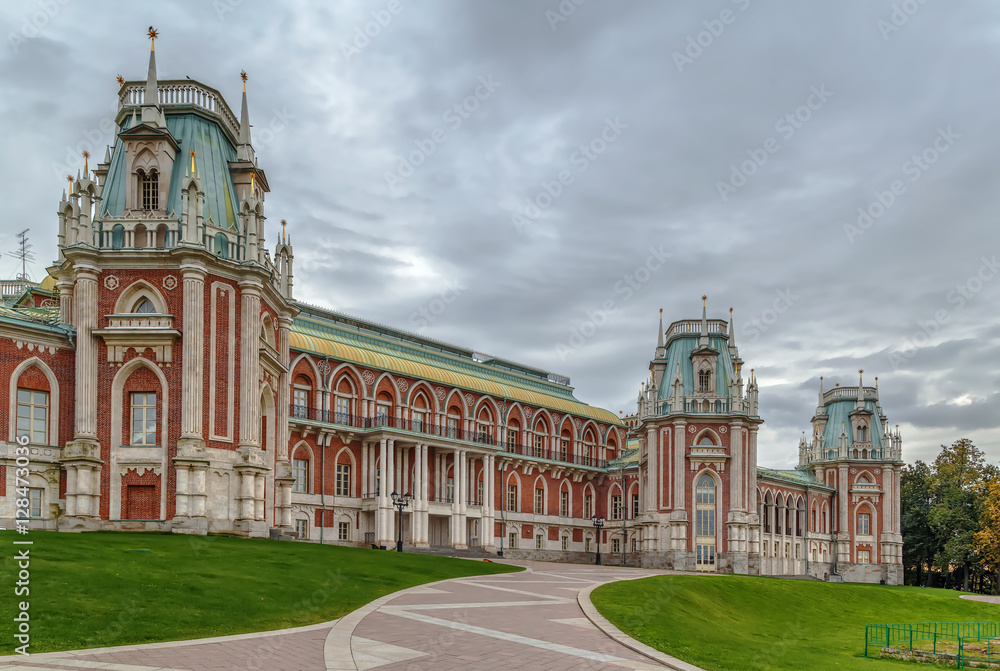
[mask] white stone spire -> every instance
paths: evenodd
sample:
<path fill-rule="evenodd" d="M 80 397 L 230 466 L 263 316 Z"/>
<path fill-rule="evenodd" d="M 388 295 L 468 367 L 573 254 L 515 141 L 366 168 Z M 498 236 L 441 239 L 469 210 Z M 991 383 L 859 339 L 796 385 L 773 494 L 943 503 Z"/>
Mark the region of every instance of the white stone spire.
<path fill-rule="evenodd" d="M 151 41 L 151 48 L 145 89 L 142 107 L 142 122 L 161 127 L 165 126 L 162 110 L 159 106 L 157 80 L 155 54 L 155 40 L 159 33 L 150 25 L 148 34 Z"/>
<path fill-rule="evenodd" d="M 238 141 L 237 154 L 238 160 L 243 161 L 254 162 L 255 158 L 253 149 L 251 145 L 251 138 L 246 89 L 247 75 L 245 71 L 241 71 L 241 76 L 243 83 L 242 102 L 241 107 L 239 137 Z"/>
<path fill-rule="evenodd" d="M 701 323 L 701 330 L 700 334 L 699 347 L 708 347 L 709 345 L 707 321 L 707 295 L 702 295 L 703 305 L 703 311 Z"/>

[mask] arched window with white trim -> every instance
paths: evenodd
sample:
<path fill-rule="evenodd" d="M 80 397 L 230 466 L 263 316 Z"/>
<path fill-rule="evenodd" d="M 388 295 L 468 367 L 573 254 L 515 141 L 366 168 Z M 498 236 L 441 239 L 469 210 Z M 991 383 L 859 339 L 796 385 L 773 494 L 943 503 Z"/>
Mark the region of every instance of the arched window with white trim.
<path fill-rule="evenodd" d="M 716 563 L 716 482 L 712 476 L 706 473 L 697 480 L 696 495 L 695 533 L 696 537 L 696 569 L 701 570 L 714 570 Z"/>

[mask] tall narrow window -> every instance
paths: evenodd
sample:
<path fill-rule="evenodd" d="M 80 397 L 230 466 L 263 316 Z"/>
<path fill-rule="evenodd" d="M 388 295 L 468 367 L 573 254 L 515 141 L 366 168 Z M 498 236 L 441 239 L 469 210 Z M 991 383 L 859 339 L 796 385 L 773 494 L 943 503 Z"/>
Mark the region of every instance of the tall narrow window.
<path fill-rule="evenodd" d="M 536 486 L 535 491 L 535 497 L 534 510 L 535 514 L 544 514 L 544 489 Z"/>
<path fill-rule="evenodd" d="M 620 546 L 620 541 L 621 539 L 617 537 L 613 537 L 611 540 L 611 549 L 612 553 L 618 553 L 621 551 Z"/>
<path fill-rule="evenodd" d="M 544 436 L 540 434 L 536 434 L 534 438 L 534 457 L 542 457 L 544 453 Z"/>
<path fill-rule="evenodd" d="M 42 514 L 44 494 L 44 490 L 41 488 L 31 488 L 29 491 L 29 514 L 31 518 L 42 518 Z"/>
<path fill-rule="evenodd" d="M 308 492 L 308 471 L 309 462 L 305 459 L 293 459 L 292 469 L 294 478 L 293 489 L 294 492 L 304 493 Z"/>
<path fill-rule="evenodd" d="M 302 519 L 296 519 L 295 522 L 295 531 L 297 538 L 304 539 L 308 537 L 308 520 Z"/>
<path fill-rule="evenodd" d="M 340 521 L 338 524 L 338 541 L 350 541 L 350 526 L 349 522 L 345 521 Z"/>
<path fill-rule="evenodd" d="M 477 484 L 477 499 L 476 505 L 484 505 L 484 480 L 479 480 Z"/>
<path fill-rule="evenodd" d="M 560 492 L 560 516 L 567 517 L 569 516 L 569 492 L 564 490 Z"/>
<path fill-rule="evenodd" d="M 350 424 L 351 402 L 349 398 L 341 397 L 337 397 L 336 402 L 336 423 L 343 424 Z"/>
<path fill-rule="evenodd" d="M 632 518 L 635 519 L 639 516 L 640 504 L 639 493 L 634 493 L 631 498 L 632 506 Z"/>
<path fill-rule="evenodd" d="M 141 171 L 139 173 L 141 209 L 146 210 L 159 210 L 159 204 L 158 172 L 154 169 L 147 174 Z"/>
<path fill-rule="evenodd" d="M 447 503 L 451 503 L 454 502 L 455 482 L 454 477 L 448 477 L 446 480 L 446 492 L 445 494 Z"/>
<path fill-rule="evenodd" d="M 518 430 L 513 428 L 507 430 L 507 444 L 508 448 L 514 448 L 518 441 L 517 438 Z"/>
<path fill-rule="evenodd" d="M 857 517 L 857 533 L 860 535 L 870 535 L 870 519 L 871 517 L 869 513 L 859 513 Z"/>
<path fill-rule="evenodd" d="M 413 410 L 412 415 L 412 431 L 423 432 L 424 430 L 425 412 Z"/>
<path fill-rule="evenodd" d="M 563 535 L 561 538 L 561 551 L 569 551 L 569 536 Z"/>
<path fill-rule="evenodd" d="M 517 488 L 516 484 L 508 484 L 507 491 L 507 511 L 512 512 L 518 512 L 517 499 Z"/>
<path fill-rule="evenodd" d="M 381 401 L 377 402 L 376 415 L 376 422 L 378 426 L 384 426 L 388 425 L 388 420 L 390 412 L 390 407 L 389 403 Z"/>
<path fill-rule="evenodd" d="M 336 474 L 336 495 L 344 497 L 350 496 L 350 478 L 351 466 L 348 464 L 338 464 Z"/>
<path fill-rule="evenodd" d="M 508 544 L 510 549 L 517 549 L 517 531 L 511 531 L 508 536 Z"/>
<path fill-rule="evenodd" d="M 611 519 L 616 520 L 621 520 L 623 512 L 623 501 L 621 495 L 612 496 L 612 514 Z"/>
<path fill-rule="evenodd" d="M 131 395 L 132 445 L 156 445 L 156 393 L 134 392 Z"/>
<path fill-rule="evenodd" d="M 457 417 L 447 417 L 447 437 L 454 438 L 458 438 L 458 425 L 459 421 Z"/>
<path fill-rule="evenodd" d="M 593 513 L 593 499 L 592 494 L 584 494 L 583 509 L 583 518 L 588 519 L 592 517 Z"/>
<path fill-rule="evenodd" d="M 705 474 L 698 479 L 696 495 L 696 567 L 700 570 L 709 570 L 715 567 L 716 539 L 715 519 L 716 511 L 716 482 L 710 475 Z"/>
<path fill-rule="evenodd" d="M 699 379 L 699 392 L 708 393 L 710 390 L 710 380 L 711 376 L 710 372 L 706 370 L 701 370 L 698 375 Z"/>
<path fill-rule="evenodd" d="M 560 461 L 567 461 L 568 453 L 568 440 L 564 439 L 560 439 L 559 458 Z"/>
<path fill-rule="evenodd" d="M 306 418 L 308 409 L 308 395 L 309 393 L 307 389 L 295 388 L 293 391 L 293 416 L 299 418 Z"/>
<path fill-rule="evenodd" d="M 536 542 L 535 545 L 536 549 L 540 550 L 543 549 L 544 543 L 544 538 L 542 534 L 537 534 L 535 538 Z"/>
<path fill-rule="evenodd" d="M 17 393 L 17 416 L 16 425 L 18 438 L 27 437 L 29 442 L 37 444 L 48 444 L 47 435 L 49 397 L 48 392 L 18 388 Z"/>

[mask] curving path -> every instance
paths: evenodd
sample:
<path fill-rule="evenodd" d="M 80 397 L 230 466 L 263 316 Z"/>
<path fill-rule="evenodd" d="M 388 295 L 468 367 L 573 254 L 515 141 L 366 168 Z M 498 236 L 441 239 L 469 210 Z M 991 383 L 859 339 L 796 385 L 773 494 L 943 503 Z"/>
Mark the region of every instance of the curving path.
<path fill-rule="evenodd" d="M 398 592 L 371 603 L 337 621 L 288 630 L 188 641 L 0 658 L 0 671 L 106 669 L 116 671 L 345 671 L 376 669 L 387 671 L 447 670 L 468 668 L 607 671 L 696 668 L 646 649 L 610 629 L 615 640 L 592 622 L 607 626 L 585 598 L 591 588 L 603 582 L 655 575 L 661 571 L 532 562 L 514 562 L 527 567 L 527 572 L 447 580 Z"/>

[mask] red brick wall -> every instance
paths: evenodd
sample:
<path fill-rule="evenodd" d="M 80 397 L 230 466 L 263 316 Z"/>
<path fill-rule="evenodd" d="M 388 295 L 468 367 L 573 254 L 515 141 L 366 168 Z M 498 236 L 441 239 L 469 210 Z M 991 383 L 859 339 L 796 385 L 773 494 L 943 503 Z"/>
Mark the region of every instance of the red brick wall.
<path fill-rule="evenodd" d="M 122 478 L 121 487 L 121 501 L 122 519 L 160 519 L 160 477 L 148 469 L 142 474 L 138 474 L 136 469 L 129 469 Z M 136 486 L 149 489 L 135 490 Z"/>

